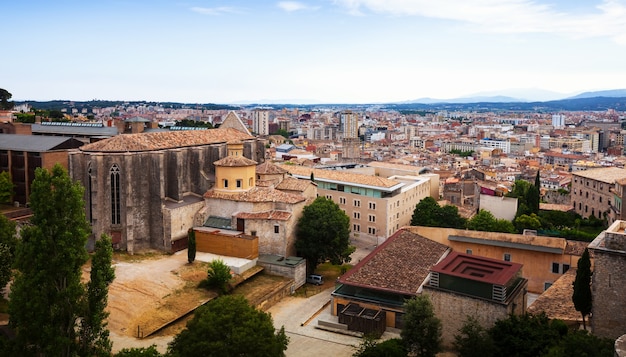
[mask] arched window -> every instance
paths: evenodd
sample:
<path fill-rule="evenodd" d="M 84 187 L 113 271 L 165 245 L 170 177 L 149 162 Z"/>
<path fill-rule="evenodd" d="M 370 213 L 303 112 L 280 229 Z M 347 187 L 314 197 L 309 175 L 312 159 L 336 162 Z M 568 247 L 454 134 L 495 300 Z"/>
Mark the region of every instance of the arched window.
<path fill-rule="evenodd" d="M 111 224 L 121 224 L 121 211 L 120 188 L 120 170 L 116 163 L 110 168 L 111 194 Z"/>

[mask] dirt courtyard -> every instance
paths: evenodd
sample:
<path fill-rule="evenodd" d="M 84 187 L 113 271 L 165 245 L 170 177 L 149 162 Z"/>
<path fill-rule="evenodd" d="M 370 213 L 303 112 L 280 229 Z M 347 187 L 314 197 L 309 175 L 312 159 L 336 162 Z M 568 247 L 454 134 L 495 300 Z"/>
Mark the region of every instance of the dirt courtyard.
<path fill-rule="evenodd" d="M 115 268 L 115 279 L 109 288 L 107 309 L 110 314 L 108 320 L 108 327 L 113 345 L 113 352 L 117 352 L 123 348 L 157 346 L 159 351 L 165 352 L 167 345 L 177 333 L 184 329 L 187 320 L 191 318 L 192 314 L 163 329 L 162 326 L 191 311 L 200 305 L 215 297 L 215 293 L 197 288 L 200 281 L 206 278 L 207 274 L 209 256 L 205 257 L 199 252 L 193 265 L 187 262 L 187 252 L 185 250 L 171 255 L 158 253 L 139 255 L 114 254 L 112 263 Z M 284 282 L 284 278 L 269 276 L 261 273 L 247 281 L 241 289 L 241 293 L 251 301 Z M 88 277 L 89 267 L 86 265 L 84 274 Z M 233 293 L 238 294 L 237 288 Z"/>

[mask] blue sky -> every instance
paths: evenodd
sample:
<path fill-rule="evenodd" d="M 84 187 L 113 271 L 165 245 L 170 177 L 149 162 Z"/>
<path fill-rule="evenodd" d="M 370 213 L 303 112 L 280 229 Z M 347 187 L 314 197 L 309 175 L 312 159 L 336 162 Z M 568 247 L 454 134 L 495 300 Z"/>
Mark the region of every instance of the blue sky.
<path fill-rule="evenodd" d="M 12 93 L 15 100 L 92 99 L 168 101 L 194 103 L 230 103 L 254 101 L 352 103 L 403 101 L 425 97 L 452 98 L 511 89 L 536 89 L 575 94 L 585 91 L 626 88 L 626 0 L 436 0 L 195 1 L 141 0 L 37 1 L 2 1 L 0 27 L 5 46 L 0 55 L 2 67 L 0 86 Z"/>

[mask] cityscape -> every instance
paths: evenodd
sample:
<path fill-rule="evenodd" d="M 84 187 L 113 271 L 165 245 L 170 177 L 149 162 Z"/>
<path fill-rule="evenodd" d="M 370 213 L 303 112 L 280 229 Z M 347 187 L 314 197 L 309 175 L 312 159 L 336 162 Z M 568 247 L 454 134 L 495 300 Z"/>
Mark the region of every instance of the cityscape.
<path fill-rule="evenodd" d="M 626 213 L 621 205 L 626 189 L 626 137 L 623 89 L 587 94 L 562 100 L 529 103 L 532 107 L 508 108 L 525 102 L 408 103 L 404 104 L 234 105 L 98 101 L 11 102 L 10 92 L 3 90 L 6 109 L 0 113 L 0 170 L 10 174 L 13 187 L 4 215 L 20 223 L 30 216 L 36 170 L 59 164 L 80 187 L 88 188 L 82 197 L 90 232 L 85 247 L 93 252 L 101 235 L 110 237 L 116 278 L 109 287 L 108 324 L 114 353 L 130 348 L 154 348 L 161 353 L 168 352 L 184 325 L 179 319 L 205 304 L 220 300 L 193 287 L 178 293 L 177 308 L 171 308 L 168 291 L 190 282 L 184 271 L 201 268 L 219 259 L 229 267 L 233 292 L 248 287 L 247 300 L 273 316 L 276 330 L 282 326 L 290 342 L 286 348 L 287 356 L 305 356 L 322 353 L 341 356 L 358 355 L 360 336 L 370 333 L 384 341 L 404 341 L 408 323 L 407 299 L 428 296 L 434 316 L 441 322 L 441 354 L 466 355 L 455 340 L 466 322 L 458 316 L 470 316 L 485 329 L 491 329 L 508 316 L 548 316 L 576 329 L 583 324 L 595 336 L 612 342 L 624 334 L 619 271 L 624 268 Z M 307 236 L 299 228 L 308 211 L 322 199 L 329 203 L 322 223 L 334 209 L 345 218 L 346 253 L 327 256 L 308 255 L 300 242 Z M 572 297 L 577 265 L 588 250 L 593 255 L 593 309 L 582 316 Z M 147 254 L 162 256 L 158 260 L 138 258 L 130 272 L 126 260 Z M 323 229 L 321 224 L 311 238 L 323 247 Z M 329 270 L 328 261 L 337 261 L 342 271 Z M 146 284 L 155 273 L 162 282 Z M 188 259 L 192 234 L 194 259 Z M 536 192 L 537 203 L 531 203 L 531 192 Z"/>
<path fill-rule="evenodd" d="M 622 0 L 452 0 L 433 2 L 414 0 L 347 0 L 59 1 L 24 0 L 2 2 L 0 28 L 5 37 L 0 88 L 0 356 L 210 356 L 365 357 L 626 356 L 626 132 L 626 3 Z"/>

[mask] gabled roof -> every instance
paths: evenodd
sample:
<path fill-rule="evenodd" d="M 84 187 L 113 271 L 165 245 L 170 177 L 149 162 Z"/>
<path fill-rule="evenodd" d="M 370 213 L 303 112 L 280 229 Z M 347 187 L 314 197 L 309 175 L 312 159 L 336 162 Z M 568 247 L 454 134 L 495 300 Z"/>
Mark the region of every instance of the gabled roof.
<path fill-rule="evenodd" d="M 407 295 L 415 295 L 428 276 L 430 270 L 448 251 L 449 247 L 406 230 L 402 229 L 394 234 L 362 260 L 352 269 L 339 279 L 339 283 Z"/>
<path fill-rule="evenodd" d="M 260 164 L 256 166 L 256 173 L 259 174 L 283 174 L 288 172 L 284 169 L 268 161 L 264 161 L 266 162 Z"/>
<path fill-rule="evenodd" d="M 84 145 L 84 143 L 76 139 L 66 137 L 33 135 L 9 134 L 0 134 L 0 150 L 6 150 L 32 152 L 43 152 L 55 150 L 64 150 L 77 148 Z"/>
<path fill-rule="evenodd" d="M 157 132 L 130 134 L 123 134 L 83 146 L 80 151 L 91 152 L 132 152 L 151 151 L 196 146 L 206 145 L 232 141 L 253 139 L 253 137 L 247 134 L 232 128 L 220 128 L 218 129 L 204 130 Z"/>
<path fill-rule="evenodd" d="M 251 134 L 246 126 L 239 117 L 234 111 L 230 111 L 221 123 L 220 128 L 231 128 L 242 132 L 248 135 L 252 135 Z"/>

